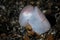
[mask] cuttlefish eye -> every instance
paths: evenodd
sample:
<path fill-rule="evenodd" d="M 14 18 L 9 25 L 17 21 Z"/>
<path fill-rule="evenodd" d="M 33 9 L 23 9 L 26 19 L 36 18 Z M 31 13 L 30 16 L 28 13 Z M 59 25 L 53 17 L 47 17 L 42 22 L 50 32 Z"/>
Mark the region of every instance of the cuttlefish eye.
<path fill-rule="evenodd" d="M 46 32 L 50 29 L 50 25 L 51 26 L 49 22 L 45 16 L 40 10 L 37 6 L 34 7 L 30 5 L 27 5 L 29 6 L 24 7 L 21 12 L 19 16 L 19 22 L 22 27 L 26 27 L 27 24 L 29 24 L 34 32 L 35 32 L 39 34 L 41 34 Z"/>

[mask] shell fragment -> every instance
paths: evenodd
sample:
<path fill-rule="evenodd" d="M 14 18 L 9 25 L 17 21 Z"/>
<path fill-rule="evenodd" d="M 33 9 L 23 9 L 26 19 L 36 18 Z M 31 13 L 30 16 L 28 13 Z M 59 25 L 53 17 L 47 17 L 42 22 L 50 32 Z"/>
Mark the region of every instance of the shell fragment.
<path fill-rule="evenodd" d="M 25 7 L 24 7 L 21 12 L 19 16 L 19 21 L 20 25 L 25 27 L 27 24 L 30 24 L 32 28 L 33 31 L 39 34 L 41 34 L 47 32 L 50 28 L 51 25 L 50 24 L 43 13 L 40 11 L 38 7 L 34 7 L 30 5 Z"/>

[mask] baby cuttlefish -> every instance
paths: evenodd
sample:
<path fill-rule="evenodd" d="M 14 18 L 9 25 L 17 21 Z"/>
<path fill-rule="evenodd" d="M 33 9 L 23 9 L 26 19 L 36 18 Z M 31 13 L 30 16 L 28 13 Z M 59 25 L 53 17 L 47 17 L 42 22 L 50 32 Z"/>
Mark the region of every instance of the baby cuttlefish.
<path fill-rule="evenodd" d="M 40 10 L 37 6 L 34 7 L 30 5 L 29 5 L 25 7 L 24 7 L 21 12 L 19 16 L 19 22 L 22 27 L 26 27 L 27 23 L 28 24 L 31 26 L 32 30 L 38 34 L 41 34 L 46 32 L 50 29 L 50 25 L 51 26 L 49 22 L 45 16 Z"/>

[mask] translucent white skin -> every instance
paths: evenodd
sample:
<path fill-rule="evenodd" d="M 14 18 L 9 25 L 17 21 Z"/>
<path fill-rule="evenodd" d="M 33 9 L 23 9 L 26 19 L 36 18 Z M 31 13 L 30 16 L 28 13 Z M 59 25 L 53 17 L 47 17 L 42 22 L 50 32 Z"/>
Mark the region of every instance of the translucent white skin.
<path fill-rule="evenodd" d="M 37 8 L 39 7 L 35 7 L 28 5 L 30 6 L 26 6 L 25 9 L 24 7 L 19 16 L 19 21 L 20 25 L 24 27 L 29 23 L 31 26 L 33 31 L 37 33 L 37 34 L 41 34 L 47 32 L 50 28 L 50 24 L 43 13 Z"/>

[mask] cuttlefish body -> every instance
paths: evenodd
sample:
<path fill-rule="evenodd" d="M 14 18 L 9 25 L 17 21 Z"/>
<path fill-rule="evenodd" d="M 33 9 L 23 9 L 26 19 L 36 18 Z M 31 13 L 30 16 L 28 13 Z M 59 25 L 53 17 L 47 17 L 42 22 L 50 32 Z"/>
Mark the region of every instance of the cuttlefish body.
<path fill-rule="evenodd" d="M 47 32 L 50 28 L 51 25 L 50 24 L 44 14 L 40 11 L 38 7 L 34 7 L 30 5 L 25 7 L 24 7 L 21 12 L 19 16 L 19 22 L 22 27 L 24 27 L 28 24 L 31 25 L 33 31 L 39 34 L 41 34 Z"/>

